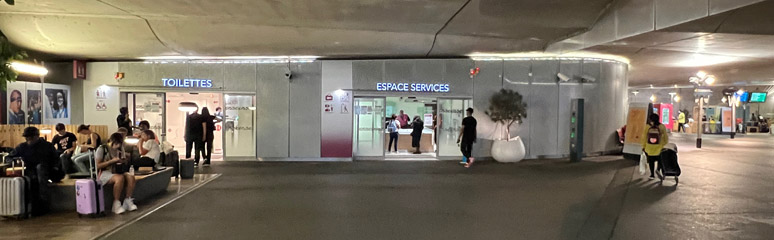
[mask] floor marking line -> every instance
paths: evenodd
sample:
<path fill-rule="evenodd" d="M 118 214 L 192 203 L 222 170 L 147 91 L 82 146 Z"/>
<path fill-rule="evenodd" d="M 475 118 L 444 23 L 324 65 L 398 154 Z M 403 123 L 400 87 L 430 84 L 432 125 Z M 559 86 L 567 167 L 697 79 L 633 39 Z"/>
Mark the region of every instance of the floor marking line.
<path fill-rule="evenodd" d="M 136 218 L 131 220 L 128 222 L 124 223 L 117 227 L 109 231 L 97 236 L 91 239 L 106 239 L 115 233 L 123 229 L 128 226 L 133 224 L 166 206 L 172 203 L 193 191 L 196 190 L 214 180 L 220 177 L 223 174 L 219 173 L 214 176 L 206 180 L 200 184 L 189 189 L 165 203 Z"/>

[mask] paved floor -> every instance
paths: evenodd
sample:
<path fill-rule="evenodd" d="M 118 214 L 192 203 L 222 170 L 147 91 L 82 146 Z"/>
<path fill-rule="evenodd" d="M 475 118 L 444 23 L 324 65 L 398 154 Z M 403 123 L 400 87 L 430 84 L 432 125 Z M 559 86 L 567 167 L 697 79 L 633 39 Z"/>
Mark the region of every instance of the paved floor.
<path fill-rule="evenodd" d="M 150 213 L 168 203 L 174 199 L 192 191 L 213 179 L 217 178 L 220 174 L 198 174 L 192 179 L 172 179 L 166 193 L 152 198 L 136 202 L 138 206 L 138 210 L 133 212 L 128 212 L 117 216 L 108 210 L 108 216 L 97 218 L 79 218 L 75 212 L 57 212 L 38 217 L 21 220 L 0 218 L 0 239 L 8 240 L 15 239 L 28 239 L 32 240 L 43 239 L 88 239 L 105 234 L 133 220 Z"/>
<path fill-rule="evenodd" d="M 591 158 L 582 163 L 572 164 L 557 160 L 536 160 L 513 164 L 483 163 L 467 170 L 452 162 L 366 162 L 344 163 L 230 163 L 216 165 L 207 171 L 224 172 L 222 177 L 143 219 L 111 235 L 109 239 L 134 239 L 144 237 L 150 232 L 163 239 L 531 239 L 770 239 L 774 234 L 774 138 L 767 136 L 743 136 L 731 141 L 725 136 L 706 136 L 703 149 L 695 149 L 693 136 L 675 134 L 671 139 L 678 144 L 683 173 L 679 186 L 668 180 L 663 185 L 639 175 L 634 162 L 614 157 Z"/>
<path fill-rule="evenodd" d="M 683 173 L 677 186 L 669 180 L 662 186 L 639 175 L 634 162 L 615 156 L 592 158 L 573 164 L 558 160 L 535 160 L 514 164 L 482 163 L 467 170 L 453 162 L 408 162 L 404 161 L 337 163 L 260 163 L 254 162 L 220 163 L 210 168 L 199 169 L 202 173 L 219 172 L 222 176 L 145 217 L 107 236 L 108 239 L 326 239 L 772 239 L 774 230 L 774 136 L 741 136 L 731 141 L 725 136 L 705 136 L 703 149 L 695 149 L 693 136 L 674 134 L 672 140 L 678 143 L 680 160 Z"/>

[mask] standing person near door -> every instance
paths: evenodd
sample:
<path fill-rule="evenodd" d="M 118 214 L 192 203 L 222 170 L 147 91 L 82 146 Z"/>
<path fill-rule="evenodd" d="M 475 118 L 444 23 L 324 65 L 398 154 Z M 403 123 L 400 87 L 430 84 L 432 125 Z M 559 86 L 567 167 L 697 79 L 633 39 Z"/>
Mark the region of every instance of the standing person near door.
<path fill-rule="evenodd" d="M 686 133 L 685 132 L 685 126 L 684 126 L 686 122 L 686 117 L 684 112 L 682 111 L 680 111 L 678 115 L 678 132 Z"/>
<path fill-rule="evenodd" d="M 397 153 L 398 147 L 397 149 L 398 143 L 398 131 L 400 127 L 400 123 L 395 119 L 397 118 L 395 114 L 393 114 L 387 124 L 387 130 L 389 134 L 388 152 L 390 152 L 392 146 L 394 146 L 395 152 Z M 394 141 L 394 145 L 393 144 Z"/>
<path fill-rule="evenodd" d="M 472 146 L 476 139 L 477 131 L 476 133 L 477 121 L 472 115 L 474 111 L 471 107 L 466 110 L 467 116 L 463 119 L 462 124 L 459 132 L 459 136 L 457 142 L 460 145 L 463 156 L 463 161 L 466 162 L 465 167 L 468 168 L 472 165 L 475 159 L 471 157 L 472 150 Z"/>
<path fill-rule="evenodd" d="M 117 117 L 116 119 L 118 128 L 122 128 L 120 127 L 126 128 L 126 129 L 131 131 L 132 129 L 132 122 L 128 114 L 128 109 L 127 107 L 123 107 L 119 109 L 120 113 Z"/>
<path fill-rule="evenodd" d="M 220 121 L 216 116 L 210 115 L 208 108 L 204 107 L 201 114 L 202 124 L 204 135 L 202 139 L 204 143 L 204 147 L 203 156 L 204 159 L 203 166 L 209 166 L 211 162 L 211 158 L 213 146 L 214 139 L 215 123 Z"/>
<path fill-rule="evenodd" d="M 422 133 L 424 129 L 424 123 L 420 117 L 421 116 L 415 116 L 413 121 L 411 125 L 412 125 L 412 129 L 413 129 L 411 134 L 412 138 L 412 145 L 415 149 L 414 154 L 421 154 L 420 146 L 421 136 L 422 138 Z"/>
<path fill-rule="evenodd" d="M 185 152 L 186 159 L 191 159 L 191 150 L 194 150 L 194 162 L 197 167 L 200 159 L 200 152 L 203 151 L 203 142 L 204 134 L 202 124 L 201 115 L 198 114 L 198 106 L 193 112 L 189 113 L 186 119 L 185 134 L 184 138 L 186 142 L 186 154 Z"/>

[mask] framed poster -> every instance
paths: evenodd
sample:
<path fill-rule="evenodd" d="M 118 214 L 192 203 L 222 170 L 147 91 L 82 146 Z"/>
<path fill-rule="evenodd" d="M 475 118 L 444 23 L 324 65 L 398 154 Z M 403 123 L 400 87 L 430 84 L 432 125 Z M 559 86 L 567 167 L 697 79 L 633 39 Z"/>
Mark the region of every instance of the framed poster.
<path fill-rule="evenodd" d="M 65 85 L 51 84 L 44 84 L 44 107 L 45 115 L 44 124 L 55 124 L 59 123 L 70 124 L 70 87 Z"/>
<path fill-rule="evenodd" d="M 8 115 L 7 122 L 9 124 L 26 124 L 26 115 L 24 102 L 26 101 L 26 87 L 24 82 L 12 82 L 7 84 L 7 97 L 8 95 L 7 104 L 7 117 Z"/>

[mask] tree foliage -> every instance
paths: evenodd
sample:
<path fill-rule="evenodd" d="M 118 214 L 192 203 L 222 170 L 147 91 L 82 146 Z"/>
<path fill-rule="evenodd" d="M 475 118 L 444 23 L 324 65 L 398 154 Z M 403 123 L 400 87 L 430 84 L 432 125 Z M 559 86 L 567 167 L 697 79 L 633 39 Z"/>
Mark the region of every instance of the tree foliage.
<path fill-rule="evenodd" d="M 6 90 L 8 82 L 16 81 L 19 74 L 10 67 L 10 63 L 15 60 L 22 60 L 27 57 L 27 53 L 14 46 L 10 43 L 6 37 L 0 34 L 0 89 Z"/>
<path fill-rule="evenodd" d="M 521 94 L 512 90 L 506 89 L 502 89 L 490 98 L 488 110 L 484 112 L 489 116 L 492 121 L 505 126 L 506 135 L 510 140 L 510 128 L 515 123 L 521 123 L 522 119 L 527 119 L 527 104 L 523 102 L 523 98 Z"/>

